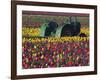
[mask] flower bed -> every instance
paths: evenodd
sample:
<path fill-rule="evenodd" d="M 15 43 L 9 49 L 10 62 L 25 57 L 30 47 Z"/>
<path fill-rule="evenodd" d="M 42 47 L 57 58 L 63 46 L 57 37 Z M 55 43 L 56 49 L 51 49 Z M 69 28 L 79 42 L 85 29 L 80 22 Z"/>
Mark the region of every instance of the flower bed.
<path fill-rule="evenodd" d="M 22 47 L 23 54 L 22 57 L 22 65 L 24 69 L 33 68 L 39 68 L 56 67 L 63 67 L 80 66 L 88 66 L 89 64 L 89 38 L 87 37 L 81 38 L 83 37 L 67 37 L 57 38 L 52 37 L 48 38 L 23 38 Z"/>

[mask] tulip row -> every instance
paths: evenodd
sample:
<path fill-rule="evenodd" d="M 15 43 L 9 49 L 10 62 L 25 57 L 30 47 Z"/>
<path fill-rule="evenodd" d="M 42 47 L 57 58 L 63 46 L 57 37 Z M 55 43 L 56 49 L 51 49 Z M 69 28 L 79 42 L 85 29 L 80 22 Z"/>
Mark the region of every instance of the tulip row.
<path fill-rule="evenodd" d="M 29 28 L 23 27 L 22 30 L 22 35 L 25 36 L 31 36 L 29 37 L 36 36 L 40 36 L 40 28 Z M 81 27 L 80 33 L 84 33 L 86 36 L 89 36 L 89 28 L 83 27 L 82 29 Z"/>
<path fill-rule="evenodd" d="M 40 34 L 40 29 L 38 28 L 28 28 L 24 27 L 23 29 L 22 27 L 22 35 L 25 36 L 39 36 Z"/>
<path fill-rule="evenodd" d="M 62 38 L 55 37 L 41 38 L 25 38 L 25 36 L 22 40 L 23 44 L 25 42 L 34 42 L 32 43 L 37 42 L 45 42 L 43 41 L 52 42 L 62 42 L 69 41 L 70 42 L 75 41 L 79 42 L 77 41 L 88 41 L 89 39 L 89 37 L 60 37 Z"/>

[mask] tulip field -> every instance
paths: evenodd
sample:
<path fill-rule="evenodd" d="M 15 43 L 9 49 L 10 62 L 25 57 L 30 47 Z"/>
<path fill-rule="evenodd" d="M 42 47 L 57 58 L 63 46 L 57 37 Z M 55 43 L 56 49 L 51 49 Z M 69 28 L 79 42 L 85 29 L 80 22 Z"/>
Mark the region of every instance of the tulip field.
<path fill-rule="evenodd" d="M 81 37 L 77 36 L 71 37 L 59 37 L 61 38 L 55 37 L 45 37 L 47 38 L 39 37 L 35 37 L 40 35 L 40 29 L 38 28 L 29 28 L 23 27 L 22 32 L 23 37 L 22 38 L 22 63 L 23 69 L 36 68 L 46 68 L 50 67 L 48 68 L 57 67 L 66 67 L 85 66 L 89 66 L 89 54 L 90 56 L 89 51 L 89 28 L 86 27 L 82 28 L 81 29 L 80 33 L 83 33 L 87 35 L 87 37 Z"/>

